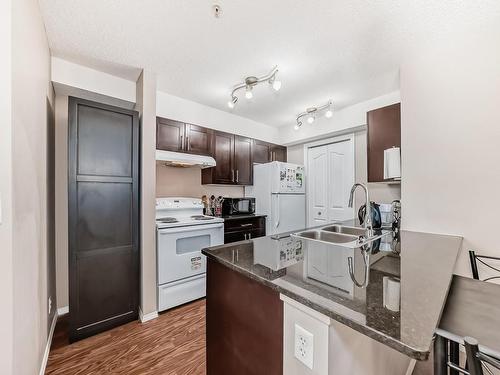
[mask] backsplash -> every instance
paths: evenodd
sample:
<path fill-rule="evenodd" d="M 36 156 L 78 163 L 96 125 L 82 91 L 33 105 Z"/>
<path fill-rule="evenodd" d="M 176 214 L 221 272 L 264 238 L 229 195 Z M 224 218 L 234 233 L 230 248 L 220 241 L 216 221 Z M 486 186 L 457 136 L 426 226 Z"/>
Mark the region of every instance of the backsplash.
<path fill-rule="evenodd" d="M 166 166 L 158 163 L 156 167 L 156 197 L 194 197 L 201 198 L 202 195 L 211 195 L 229 197 L 244 197 L 244 188 L 240 186 L 206 185 L 201 185 L 201 170 L 195 167 L 189 168 L 185 168 Z"/>

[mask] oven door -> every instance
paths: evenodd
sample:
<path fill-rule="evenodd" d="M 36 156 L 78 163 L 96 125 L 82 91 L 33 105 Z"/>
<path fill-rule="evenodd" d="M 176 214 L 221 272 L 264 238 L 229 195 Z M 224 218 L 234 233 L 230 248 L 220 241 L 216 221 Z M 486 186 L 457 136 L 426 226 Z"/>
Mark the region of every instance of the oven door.
<path fill-rule="evenodd" d="M 195 225 L 183 227 L 166 228 L 158 229 L 157 236 L 158 276 L 158 284 L 163 284 L 201 274 L 206 272 L 206 261 L 205 256 L 201 254 L 201 249 L 212 246 L 223 244 L 223 223 L 203 225 Z"/>

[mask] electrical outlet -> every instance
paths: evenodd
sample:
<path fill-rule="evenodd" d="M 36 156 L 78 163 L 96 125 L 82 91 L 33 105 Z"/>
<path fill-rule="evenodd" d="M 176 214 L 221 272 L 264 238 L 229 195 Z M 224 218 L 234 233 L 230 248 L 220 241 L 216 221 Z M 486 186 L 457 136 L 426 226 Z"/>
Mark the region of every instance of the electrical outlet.
<path fill-rule="evenodd" d="M 52 304 L 51 297 L 49 297 L 48 300 L 48 314 L 50 315 L 52 308 Z"/>
<path fill-rule="evenodd" d="M 294 352 L 294 356 L 307 367 L 312 370 L 313 368 L 313 351 L 314 347 L 313 344 L 314 338 L 313 334 L 309 332 L 297 324 L 295 324 L 295 340 L 294 345 L 295 349 Z"/>

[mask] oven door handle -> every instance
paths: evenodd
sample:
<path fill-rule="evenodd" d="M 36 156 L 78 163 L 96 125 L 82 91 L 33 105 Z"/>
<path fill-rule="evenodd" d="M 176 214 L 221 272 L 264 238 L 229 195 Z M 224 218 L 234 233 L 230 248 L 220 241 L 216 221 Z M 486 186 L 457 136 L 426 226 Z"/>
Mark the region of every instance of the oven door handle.
<path fill-rule="evenodd" d="M 225 223 L 213 223 L 215 224 L 206 225 L 208 224 L 202 225 L 193 225 L 177 227 L 163 228 L 158 228 L 158 233 L 160 234 L 179 233 L 197 231 L 203 230 L 214 229 L 223 228 L 224 224 Z"/>

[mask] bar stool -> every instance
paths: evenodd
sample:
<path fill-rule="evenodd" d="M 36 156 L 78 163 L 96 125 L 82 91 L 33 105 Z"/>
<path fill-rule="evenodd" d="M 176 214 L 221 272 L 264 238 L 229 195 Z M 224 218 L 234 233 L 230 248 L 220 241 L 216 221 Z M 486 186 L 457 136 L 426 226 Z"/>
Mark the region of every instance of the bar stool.
<path fill-rule="evenodd" d="M 484 353 L 480 351 L 478 341 L 470 337 L 464 337 L 464 345 L 467 359 L 466 368 L 463 368 L 451 362 L 448 362 L 448 367 L 453 371 L 467 375 L 476 375 L 493 374 L 491 367 L 500 370 L 500 360 Z"/>
<path fill-rule="evenodd" d="M 478 255 L 472 250 L 469 251 L 469 256 L 473 278 L 477 280 L 480 280 L 478 268 L 478 262 L 488 268 L 500 273 L 500 257 L 495 257 L 482 255 Z M 483 279 L 482 281 L 489 281 L 495 279 L 500 279 L 500 275 L 494 276 Z M 499 261 L 498 266 L 499 267 L 491 265 L 488 261 L 492 261 L 496 265 L 495 261 Z"/>

